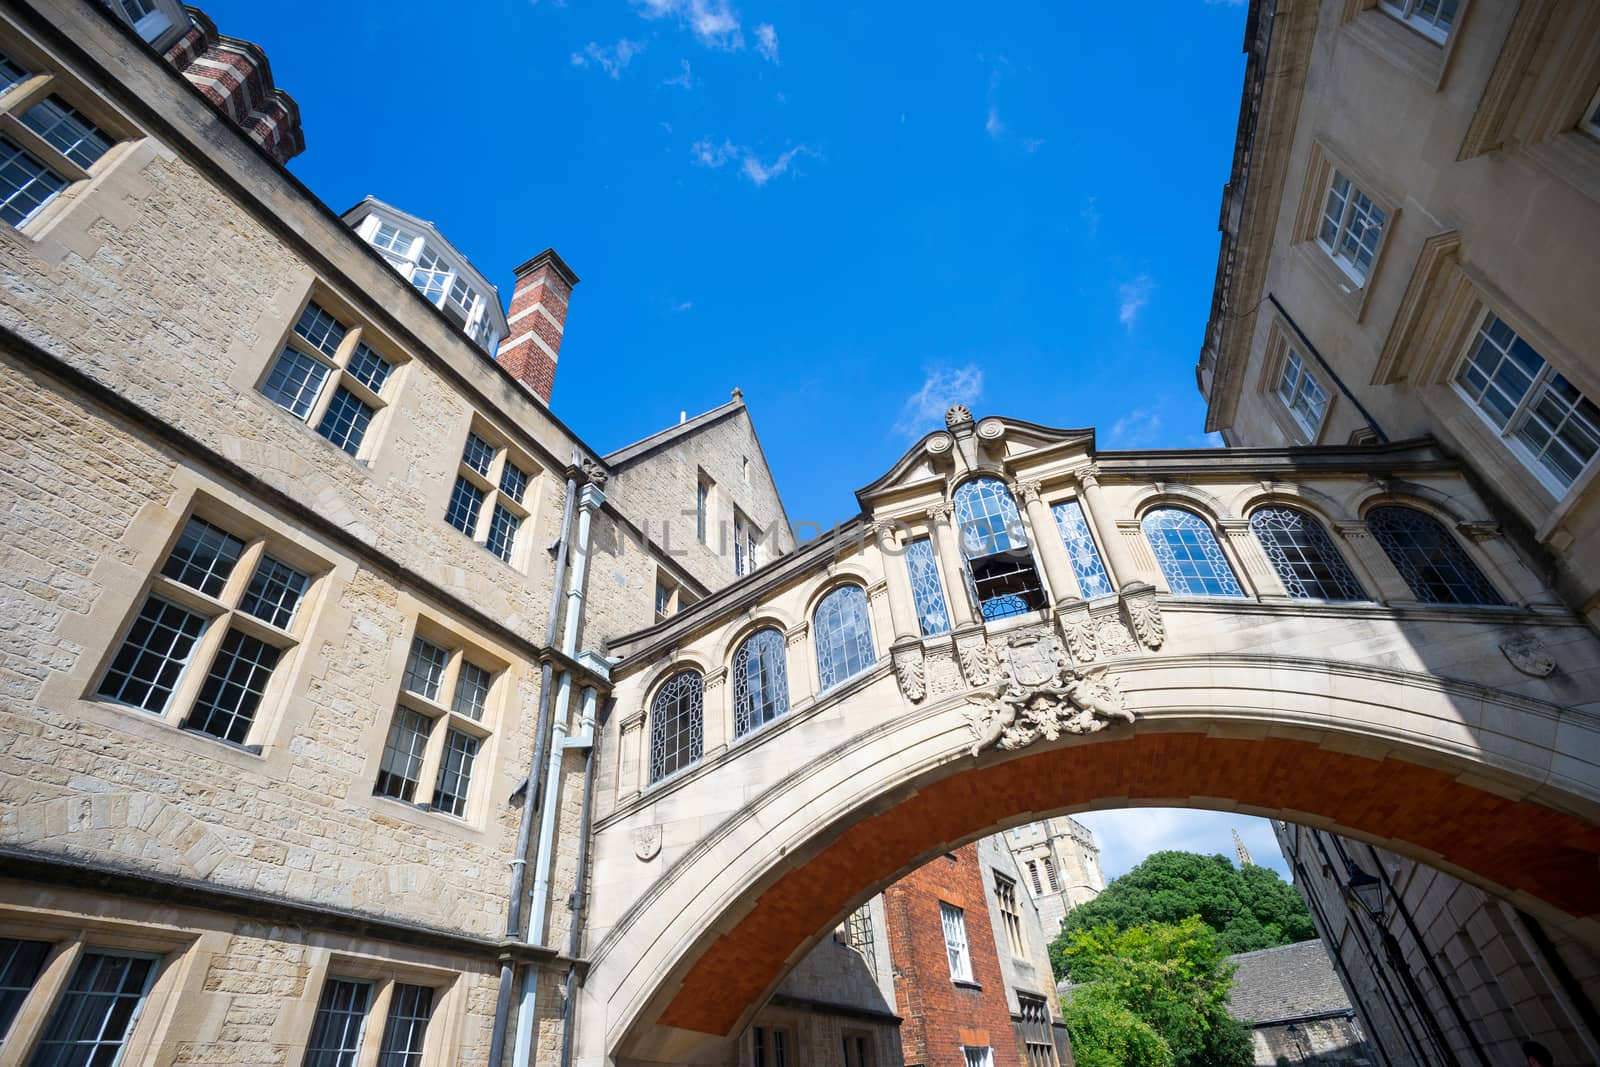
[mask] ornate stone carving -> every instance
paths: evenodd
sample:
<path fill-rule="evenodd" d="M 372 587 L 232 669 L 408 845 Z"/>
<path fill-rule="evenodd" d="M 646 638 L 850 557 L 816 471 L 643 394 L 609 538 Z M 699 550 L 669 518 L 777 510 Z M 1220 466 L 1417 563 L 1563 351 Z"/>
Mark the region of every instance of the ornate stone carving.
<path fill-rule="evenodd" d="M 1041 484 L 1038 480 L 1021 480 L 1010 483 L 1009 488 L 1015 498 L 1020 500 L 1024 505 L 1036 502 L 1040 498 Z"/>
<path fill-rule="evenodd" d="M 1078 663 L 1084 663 L 1094 660 L 1098 655 L 1095 628 L 1091 621 L 1064 623 L 1063 627 L 1068 649 L 1073 660 Z"/>
<path fill-rule="evenodd" d="M 973 414 L 967 405 L 957 403 L 948 408 L 945 417 L 946 428 L 953 429 L 973 422 Z"/>
<path fill-rule="evenodd" d="M 926 514 L 928 519 L 935 522 L 942 522 L 947 521 L 954 515 L 954 504 L 948 501 L 942 501 L 928 507 Z"/>
<path fill-rule="evenodd" d="M 930 436 L 924 447 L 926 452 L 935 456 L 939 456 L 950 451 L 954 444 L 954 439 L 948 433 L 940 432 Z"/>
<path fill-rule="evenodd" d="M 1456 523 L 1456 529 L 1464 536 L 1476 543 L 1480 543 L 1500 537 L 1504 534 L 1499 523 L 1487 520 L 1478 521 L 1464 521 Z"/>
<path fill-rule="evenodd" d="M 982 629 L 967 634 L 959 635 L 955 639 L 958 659 L 963 673 L 969 685 L 975 687 L 987 685 L 995 680 L 995 672 L 1000 665 L 996 654 L 988 645 Z"/>
<path fill-rule="evenodd" d="M 1097 621 L 1096 632 L 1096 642 L 1101 656 L 1111 656 L 1135 653 L 1138 649 L 1125 624 L 1118 618 L 1102 618 Z"/>
<path fill-rule="evenodd" d="M 703 679 L 704 691 L 708 693 L 719 690 L 725 682 L 729 673 L 727 667 L 719 667 L 705 673 Z"/>
<path fill-rule="evenodd" d="M 1003 438 L 1005 431 L 1005 425 L 1003 421 L 997 418 L 991 417 L 985 419 L 977 425 L 976 432 L 979 438 L 988 442 L 996 442 Z"/>
<path fill-rule="evenodd" d="M 1123 600 L 1133 632 L 1144 646 L 1153 651 L 1161 649 L 1165 639 L 1164 620 L 1152 589 L 1124 595 Z"/>
<path fill-rule="evenodd" d="M 931 698 L 937 698 L 957 693 L 967 688 L 957 665 L 949 652 L 927 655 L 924 660 L 924 671 L 927 695 Z"/>
<path fill-rule="evenodd" d="M 924 657 L 920 644 L 892 649 L 892 658 L 897 679 L 903 696 L 912 703 L 920 702 L 927 694 Z"/>
<path fill-rule="evenodd" d="M 602 491 L 605 487 L 610 476 L 605 469 L 593 460 L 584 460 L 581 465 L 581 470 L 586 481 Z"/>
<path fill-rule="evenodd" d="M 1099 484 L 1100 471 L 1097 464 L 1091 463 L 1079 469 L 1076 473 L 1076 477 L 1080 485 L 1086 488 L 1096 488 Z"/>
<path fill-rule="evenodd" d="M 1499 645 L 1500 649 L 1510 663 L 1520 672 L 1535 677 L 1547 677 L 1553 673 L 1557 665 L 1553 655 L 1547 647 L 1534 634 L 1525 634 L 1513 638 Z"/>
<path fill-rule="evenodd" d="M 632 838 L 636 857 L 641 861 L 649 861 L 659 854 L 662 842 L 662 827 L 658 824 L 654 824 L 635 828 L 632 832 Z"/>
<path fill-rule="evenodd" d="M 809 622 L 803 621 L 785 633 L 787 647 L 792 648 L 805 642 L 808 635 Z"/>
<path fill-rule="evenodd" d="M 1024 747 L 1039 739 L 1054 740 L 1065 734 L 1081 735 L 1098 732 L 1114 722 L 1134 722 L 1134 715 L 1126 709 L 1117 681 L 1106 677 L 1103 670 L 1086 672 L 1074 668 L 1054 635 L 1046 631 L 1030 630 L 1011 635 L 1003 653 L 1004 670 L 991 691 L 978 696 L 967 717 L 976 739 L 969 752 L 975 757 L 988 746 L 1011 750 Z"/>

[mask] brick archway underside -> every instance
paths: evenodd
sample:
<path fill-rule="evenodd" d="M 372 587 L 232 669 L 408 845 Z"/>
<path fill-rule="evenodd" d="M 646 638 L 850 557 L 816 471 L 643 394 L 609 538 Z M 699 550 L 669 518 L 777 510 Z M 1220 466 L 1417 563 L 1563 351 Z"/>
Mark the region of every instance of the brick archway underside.
<path fill-rule="evenodd" d="M 1195 797 L 1226 799 L 1247 807 L 1315 814 L 1349 829 L 1408 844 L 1509 891 L 1519 890 L 1576 916 L 1600 915 L 1600 826 L 1531 801 L 1515 800 L 1461 784 L 1452 773 L 1403 762 L 1328 751 L 1311 742 L 1285 739 L 1237 740 L 1194 734 L 1159 733 L 1061 748 L 950 774 L 892 807 L 845 825 L 805 863 L 788 871 L 763 891 L 752 910 L 694 960 L 658 1022 L 703 1034 L 729 1035 L 744 1012 L 778 980 L 792 954 L 839 914 L 864 887 L 885 882 L 942 843 L 966 840 L 1018 815 L 1091 804 L 1102 797 L 1125 797 L 1131 801 Z"/>

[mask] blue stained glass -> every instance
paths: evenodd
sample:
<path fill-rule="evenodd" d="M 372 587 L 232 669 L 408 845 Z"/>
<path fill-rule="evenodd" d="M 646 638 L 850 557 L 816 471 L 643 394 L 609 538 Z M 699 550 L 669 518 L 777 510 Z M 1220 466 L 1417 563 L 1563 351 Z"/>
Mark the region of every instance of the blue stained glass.
<path fill-rule="evenodd" d="M 1280 507 L 1265 507 L 1251 514 L 1250 524 L 1265 553 L 1292 598 L 1338 601 L 1365 600 L 1364 592 L 1320 523 L 1299 510 Z"/>
<path fill-rule="evenodd" d="M 813 638 L 817 656 L 820 690 L 825 691 L 864 671 L 876 661 L 868 618 L 867 601 L 863 588 L 847 584 L 827 594 L 819 604 L 814 615 Z"/>
<path fill-rule="evenodd" d="M 1114 591 L 1078 501 L 1070 500 L 1053 505 L 1053 516 L 1067 552 L 1083 598 L 1092 599 L 1109 595 Z"/>
<path fill-rule="evenodd" d="M 922 636 L 932 636 L 949 632 L 951 623 L 931 543 L 926 537 L 911 541 L 906 547 L 905 562 L 909 575 L 918 622 Z"/>
<path fill-rule="evenodd" d="M 697 671 L 687 670 L 676 674 L 663 685 L 651 704 L 651 761 L 650 782 L 655 782 L 698 761 L 703 755 L 704 679 Z"/>
<path fill-rule="evenodd" d="M 954 498 L 956 524 L 961 533 L 963 549 L 968 560 L 1027 547 L 1028 543 L 1014 499 L 1004 483 L 992 477 L 980 477 L 965 483 L 956 490 Z"/>
<path fill-rule="evenodd" d="M 784 636 L 778 629 L 768 628 L 754 634 L 741 645 L 735 655 L 732 667 L 735 703 L 735 735 L 739 737 L 789 711 Z"/>
<path fill-rule="evenodd" d="M 1432 517 L 1410 508 L 1394 506 L 1372 508 L 1365 518 L 1369 529 L 1418 600 L 1426 603 L 1500 606 L 1503 600 L 1451 535 Z"/>
<path fill-rule="evenodd" d="M 1243 592 L 1209 526 L 1198 515 L 1175 508 L 1158 508 L 1146 514 L 1140 525 L 1154 552 L 1172 593 L 1181 596 L 1244 597 Z"/>

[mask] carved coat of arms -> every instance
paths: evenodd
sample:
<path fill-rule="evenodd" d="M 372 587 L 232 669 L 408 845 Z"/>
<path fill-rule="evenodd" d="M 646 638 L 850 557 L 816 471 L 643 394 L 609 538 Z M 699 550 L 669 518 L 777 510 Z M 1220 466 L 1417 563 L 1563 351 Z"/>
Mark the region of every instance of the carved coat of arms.
<path fill-rule="evenodd" d="M 975 756 L 988 746 L 1011 750 L 1027 746 L 1040 738 L 1055 740 L 1063 734 L 1089 734 L 1103 729 L 1114 722 L 1134 722 L 1134 715 L 1126 709 L 1116 679 L 1107 677 L 1104 668 L 1087 672 L 1076 669 L 1064 649 L 1050 631 L 1023 631 L 1011 636 L 999 654 L 1004 670 L 992 686 L 973 695 L 975 706 L 966 713 L 976 739 L 970 751 Z"/>

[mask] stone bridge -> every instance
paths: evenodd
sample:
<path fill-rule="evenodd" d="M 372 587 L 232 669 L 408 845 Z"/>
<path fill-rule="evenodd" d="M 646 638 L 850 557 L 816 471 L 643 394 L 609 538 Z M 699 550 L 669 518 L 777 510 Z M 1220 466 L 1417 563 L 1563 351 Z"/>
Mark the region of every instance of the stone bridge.
<path fill-rule="evenodd" d="M 1600 940 L 1600 642 L 1541 580 L 1542 561 L 1447 457 L 1430 442 L 1291 450 L 1096 452 L 1094 436 L 956 409 L 879 480 L 858 492 L 862 516 L 662 623 L 616 643 L 615 698 L 600 748 L 592 835 L 593 886 L 578 1037 L 581 1063 L 735 1063 L 734 1040 L 790 967 L 865 898 L 930 858 L 988 832 L 1054 813 L 1147 804 L 1232 810 L 1326 827 L 1420 859 L 1503 896 L 1594 945 Z"/>

